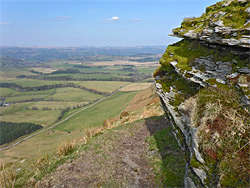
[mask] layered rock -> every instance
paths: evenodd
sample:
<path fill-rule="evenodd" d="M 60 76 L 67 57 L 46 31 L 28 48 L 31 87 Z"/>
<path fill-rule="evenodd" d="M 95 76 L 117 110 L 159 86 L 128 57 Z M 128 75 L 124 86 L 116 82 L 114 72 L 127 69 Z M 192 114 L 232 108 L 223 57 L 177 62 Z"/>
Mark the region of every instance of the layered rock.
<path fill-rule="evenodd" d="M 206 8 L 206 14 L 204 14 L 198 18 L 186 18 L 182 23 L 181 27 L 174 29 L 172 35 L 182 37 L 193 39 L 197 39 L 211 43 L 226 45 L 245 47 L 250 48 L 250 36 L 249 38 L 250 30 L 250 5 L 248 0 L 226 0 L 228 1 L 223 1 L 211 6 Z"/>
<path fill-rule="evenodd" d="M 250 62 L 249 21 L 249 1 L 241 0 L 231 0 L 229 1 L 223 1 L 207 8 L 206 13 L 200 18 L 194 18 L 185 20 L 181 27 L 174 30 L 173 33 L 184 38 L 183 40 L 174 44 L 168 46 L 160 61 L 160 67 L 154 72 L 156 90 L 161 99 L 163 108 L 171 121 L 174 129 L 174 133 L 181 146 L 187 153 L 187 164 L 185 182 L 185 187 L 203 186 L 207 187 L 224 186 L 234 187 L 237 186 L 247 186 L 250 182 L 249 154 L 250 146 L 249 140 L 250 126 Z M 230 15 L 239 16 L 238 20 L 243 20 L 237 25 L 230 19 Z M 237 14 L 236 11 L 244 11 L 244 14 Z"/>

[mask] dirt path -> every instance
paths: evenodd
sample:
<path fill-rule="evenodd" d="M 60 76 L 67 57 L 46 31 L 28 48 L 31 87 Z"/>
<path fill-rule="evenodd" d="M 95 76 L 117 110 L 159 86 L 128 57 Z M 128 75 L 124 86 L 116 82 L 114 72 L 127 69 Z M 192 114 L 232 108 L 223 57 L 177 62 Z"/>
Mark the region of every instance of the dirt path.
<path fill-rule="evenodd" d="M 63 187 L 72 188 L 79 187 L 156 187 L 152 166 L 150 164 L 150 156 L 154 155 L 148 151 L 148 143 L 145 142 L 146 138 L 155 132 L 164 129 L 167 125 L 166 121 L 163 117 L 156 120 L 148 119 L 131 124 L 122 126 L 114 129 L 108 130 L 103 134 L 98 135 L 91 139 L 90 143 L 86 145 L 82 152 L 81 157 L 75 160 L 68 161 L 59 167 L 58 167 L 56 171 L 51 174 L 44 177 L 42 181 L 36 184 L 37 187 L 52 187 L 56 188 Z"/>

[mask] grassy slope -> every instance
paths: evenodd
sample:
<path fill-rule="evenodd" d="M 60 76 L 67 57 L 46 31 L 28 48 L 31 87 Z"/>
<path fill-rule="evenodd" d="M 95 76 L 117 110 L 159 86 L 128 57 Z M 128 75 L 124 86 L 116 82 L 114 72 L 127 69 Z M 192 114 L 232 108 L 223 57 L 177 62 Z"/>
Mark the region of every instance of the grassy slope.
<path fill-rule="evenodd" d="M 6 161 L 12 161 L 18 158 L 33 156 L 37 155 L 40 152 L 44 153 L 48 153 L 60 143 L 60 142 L 76 138 L 82 137 L 84 134 L 82 130 L 91 127 L 101 126 L 104 120 L 117 115 L 124 109 L 126 105 L 133 97 L 137 92 L 118 92 L 118 93 L 94 106 L 89 109 L 78 114 L 76 116 L 55 128 L 54 129 L 38 135 L 6 151 L 1 152 L 1 162 Z M 49 116 L 49 112 L 43 116 L 47 120 Z M 64 116 L 67 117 L 71 111 Z M 67 132 L 70 131 L 70 134 Z"/>
<path fill-rule="evenodd" d="M 79 114 L 68 121 L 56 127 L 55 130 L 64 131 L 72 131 L 77 130 L 88 127 L 93 127 L 101 125 L 105 119 L 113 117 L 121 112 L 125 107 L 128 101 L 130 101 L 137 92 L 119 92 L 102 102 L 80 113 Z"/>
<path fill-rule="evenodd" d="M 16 90 L 8 88 L 1 88 L 0 90 L 0 94 L 1 98 L 3 96 L 9 96 L 17 92 Z"/>
<path fill-rule="evenodd" d="M 88 186 L 108 186 L 129 185 L 134 184 L 134 174 L 140 177 L 140 185 L 145 187 L 146 182 L 152 182 L 154 186 L 161 187 L 184 187 L 184 173 L 185 167 L 184 156 L 175 139 L 171 131 L 171 127 L 167 125 L 162 125 L 162 121 L 167 121 L 162 117 L 153 117 L 140 120 L 133 123 L 123 125 L 110 130 L 106 130 L 90 139 L 89 143 L 78 142 L 70 152 L 64 155 L 58 156 L 55 151 L 48 155 L 42 155 L 36 158 L 30 160 L 20 161 L 11 166 L 6 167 L 4 172 L 8 178 L 8 173 L 12 175 L 12 182 L 16 175 L 15 187 L 30 186 L 34 186 L 34 183 L 38 181 L 46 175 L 47 175 L 40 185 L 49 181 L 54 181 L 54 183 L 66 183 L 65 180 L 69 183 L 73 184 L 71 176 L 78 174 L 78 178 L 74 179 L 74 183 L 88 182 Z M 138 173 L 137 169 L 131 169 L 120 160 L 119 155 L 125 156 L 126 154 L 141 167 L 139 171 L 146 170 L 143 174 Z M 73 165 L 77 168 L 86 163 L 91 163 L 88 167 L 88 173 L 84 173 L 76 171 L 70 172 L 70 168 L 63 168 L 63 166 Z M 131 147 L 136 147 L 139 143 L 143 149 L 138 149 L 140 154 L 123 145 L 121 149 L 120 143 L 129 143 L 132 139 Z M 96 176 L 100 177 L 94 181 L 88 181 L 89 178 L 95 178 Z M 51 176 L 47 173 L 53 173 L 53 170 L 57 172 Z M 93 156 L 89 158 L 85 158 L 82 156 Z M 60 176 L 64 179 L 57 181 Z M 153 127 L 158 125 L 160 128 Z M 16 169 L 22 169 L 17 172 Z M 118 178 L 121 173 L 122 177 Z M 143 130 L 143 135 L 140 134 Z"/>
<path fill-rule="evenodd" d="M 21 75 L 34 75 L 34 74 L 23 68 L 6 67 L 1 67 L 0 74 L 1 82 L 8 80 L 11 80 L 15 79 L 16 76 Z"/>
<path fill-rule="evenodd" d="M 119 88 L 128 84 L 130 84 L 130 82 L 126 82 L 110 81 L 85 81 L 83 82 L 76 82 L 76 84 L 82 86 L 93 89 L 104 92 L 112 92 Z"/>
<path fill-rule="evenodd" d="M 5 102 L 9 102 L 29 100 L 33 98 L 43 98 L 46 100 L 52 99 L 55 100 L 61 100 L 59 101 L 43 101 L 25 102 L 13 104 L 7 107 L 1 108 L 0 111 L 2 115 L 1 118 L 2 121 L 23 122 L 39 123 L 45 126 L 52 125 L 56 120 L 59 115 L 62 108 L 69 107 L 73 107 L 78 105 L 82 105 L 95 100 L 105 97 L 101 95 L 95 94 L 76 88 L 71 88 L 60 88 L 42 91 L 23 92 L 19 92 L 14 90 L 4 90 L 5 93 L 14 95 L 11 97 L 7 97 Z M 41 110 L 45 107 L 52 109 L 50 110 Z M 36 107 L 40 110 L 33 110 L 32 107 Z"/>

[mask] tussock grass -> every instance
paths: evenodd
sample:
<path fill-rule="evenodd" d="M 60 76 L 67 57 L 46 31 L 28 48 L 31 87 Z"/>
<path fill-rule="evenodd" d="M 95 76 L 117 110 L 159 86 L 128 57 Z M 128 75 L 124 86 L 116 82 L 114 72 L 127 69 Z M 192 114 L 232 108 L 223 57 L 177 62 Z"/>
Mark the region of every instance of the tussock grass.
<path fill-rule="evenodd" d="M 84 129 L 84 134 L 81 139 L 77 140 L 70 141 L 66 141 L 59 144 L 56 150 L 49 154 L 42 155 L 41 154 L 34 158 L 30 159 L 24 159 L 16 162 L 12 164 L 8 164 L 8 166 L 4 166 L 0 167 L 1 172 L 0 173 L 0 187 L 6 188 L 19 187 L 35 187 L 37 182 L 41 180 L 45 175 L 50 173 L 56 169 L 59 165 L 65 163 L 69 159 L 73 159 L 80 156 L 80 153 L 85 150 L 86 146 L 89 142 L 91 138 L 100 133 L 105 129 L 102 127 L 96 127 L 92 128 Z"/>
<path fill-rule="evenodd" d="M 12 168 L 6 168 L 4 164 L 1 168 L 0 177 L 0 187 L 5 188 L 13 188 L 15 187 L 16 177 L 17 176 L 16 173 L 15 169 L 11 167 Z"/>
<path fill-rule="evenodd" d="M 76 141 L 74 140 L 70 142 L 64 142 L 58 145 L 57 152 L 59 156 L 66 155 L 67 155 L 73 152 L 75 148 L 76 144 Z"/>
<path fill-rule="evenodd" d="M 103 131 L 105 129 L 102 127 L 95 127 L 93 128 L 89 128 L 85 130 L 84 130 L 87 141 L 93 137 L 95 135 Z"/>
<path fill-rule="evenodd" d="M 95 127 L 91 127 L 90 125 L 86 127 L 82 127 L 82 131 L 83 133 L 82 137 L 78 140 L 63 142 L 58 145 L 57 149 L 50 153 L 46 155 L 40 155 L 34 158 L 30 159 L 26 159 L 20 160 L 12 164 L 8 165 L 7 170 L 11 172 L 14 176 L 7 176 L 10 177 L 15 177 L 13 178 L 9 178 L 10 185 L 15 185 L 15 187 L 34 187 L 38 185 L 40 180 L 46 175 L 54 171 L 57 167 L 65 162 L 70 159 L 71 160 L 78 157 L 88 148 L 88 144 L 95 135 L 100 134 L 106 129 L 117 127 L 110 124 L 110 126 L 108 127 L 99 126 Z M 151 116 L 155 114 L 162 114 L 163 112 L 160 107 L 159 100 L 155 100 L 133 116 L 130 115 L 134 113 L 129 113 L 128 117 L 130 118 L 128 122 L 132 122 L 147 116 Z M 122 120 L 119 119 L 117 126 L 121 124 L 124 118 L 127 118 L 127 116 L 123 117 L 122 115 Z M 0 187 L 4 187 L 2 183 L 1 182 Z M 5 178 L 3 182 L 6 182 L 6 175 Z M 2 175 L 3 169 L 1 175 L 1 180 L 2 182 Z M 17 171 L 16 169 L 21 169 Z M 146 111 L 149 110 L 149 112 Z"/>
<path fill-rule="evenodd" d="M 240 105 L 240 99 L 233 89 L 208 88 L 200 91 L 196 98 L 196 105 L 192 105 L 196 108 L 191 111 L 192 125 L 193 126 L 197 127 L 197 132 L 200 142 L 201 149 L 205 156 L 209 156 L 208 160 L 216 167 L 217 174 L 220 178 L 220 182 L 222 186 L 243 186 L 249 183 L 250 178 L 250 166 L 249 168 L 250 160 L 250 135 L 249 137 L 250 129 L 250 114 L 247 109 Z"/>

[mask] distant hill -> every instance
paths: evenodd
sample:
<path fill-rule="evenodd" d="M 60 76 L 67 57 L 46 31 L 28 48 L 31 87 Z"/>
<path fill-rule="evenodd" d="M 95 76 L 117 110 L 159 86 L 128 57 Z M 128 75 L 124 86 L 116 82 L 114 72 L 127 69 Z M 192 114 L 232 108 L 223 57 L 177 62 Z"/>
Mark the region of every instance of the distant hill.
<path fill-rule="evenodd" d="M 46 61 L 54 59 L 60 59 L 85 60 L 103 60 L 112 60 L 116 56 L 137 56 L 141 54 L 145 54 L 149 55 L 160 54 L 164 53 L 166 47 L 162 46 L 145 46 L 141 47 L 86 47 L 79 47 L 57 48 L 43 48 L 21 47 L 1 47 L 1 54 L 4 56 L 9 56 L 16 59 L 20 59 L 30 61 Z"/>
<path fill-rule="evenodd" d="M 21 59 L 14 58 L 7 56 L 0 56 L 0 65 L 1 67 L 6 66 L 11 66 L 15 67 L 16 66 L 20 66 L 25 65 L 24 61 L 20 60 Z"/>

